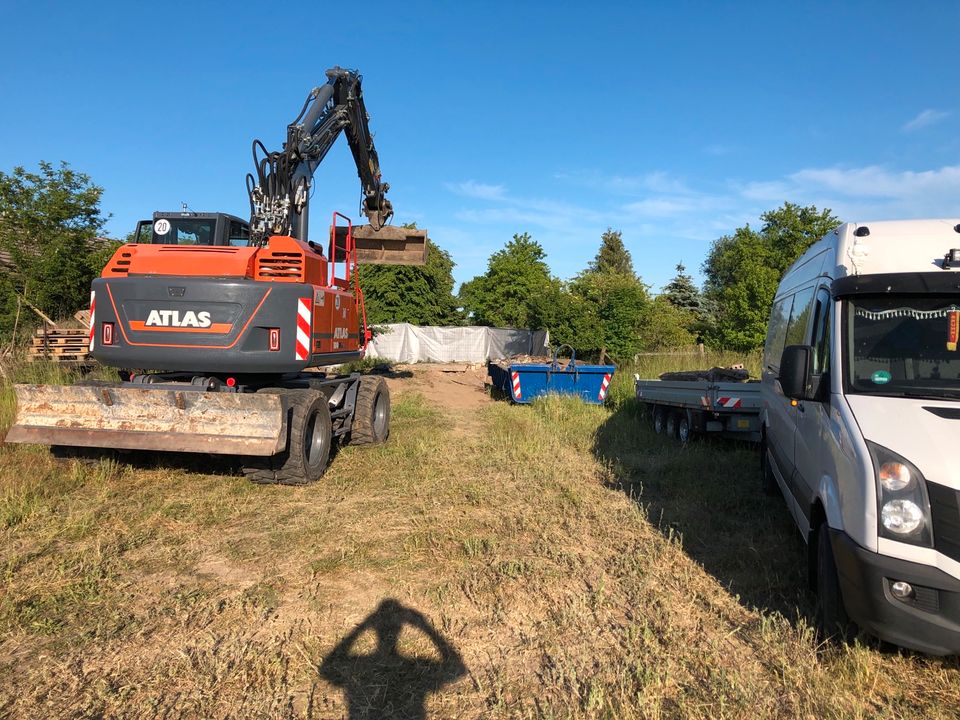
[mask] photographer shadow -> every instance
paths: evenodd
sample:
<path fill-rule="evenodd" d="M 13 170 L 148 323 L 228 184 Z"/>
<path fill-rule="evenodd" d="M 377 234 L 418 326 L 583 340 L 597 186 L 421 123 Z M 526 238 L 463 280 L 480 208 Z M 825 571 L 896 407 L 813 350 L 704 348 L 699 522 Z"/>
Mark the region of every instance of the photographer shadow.
<path fill-rule="evenodd" d="M 426 700 L 428 696 L 465 675 L 467 670 L 459 653 L 433 626 L 423 614 L 392 599 L 386 599 L 372 613 L 343 638 L 324 659 L 319 669 L 320 675 L 330 683 L 344 690 L 348 706 L 349 720 L 388 718 L 419 720 L 426 718 Z M 437 658 L 412 656 L 401 653 L 397 643 L 404 627 L 418 631 L 428 638 Z M 376 645 L 372 652 L 364 653 L 356 650 L 359 639 L 368 631 L 374 632 Z"/>

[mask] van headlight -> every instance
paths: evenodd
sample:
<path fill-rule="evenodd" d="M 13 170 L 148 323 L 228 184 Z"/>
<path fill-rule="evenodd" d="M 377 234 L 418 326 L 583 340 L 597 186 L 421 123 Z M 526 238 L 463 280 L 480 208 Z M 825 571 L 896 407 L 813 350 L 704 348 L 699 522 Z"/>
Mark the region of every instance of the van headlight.
<path fill-rule="evenodd" d="M 932 533 L 929 504 L 925 480 L 917 468 L 904 458 L 884 447 L 868 441 L 868 446 L 874 465 L 877 484 L 879 513 L 879 536 L 894 540 L 927 547 L 932 546 Z"/>

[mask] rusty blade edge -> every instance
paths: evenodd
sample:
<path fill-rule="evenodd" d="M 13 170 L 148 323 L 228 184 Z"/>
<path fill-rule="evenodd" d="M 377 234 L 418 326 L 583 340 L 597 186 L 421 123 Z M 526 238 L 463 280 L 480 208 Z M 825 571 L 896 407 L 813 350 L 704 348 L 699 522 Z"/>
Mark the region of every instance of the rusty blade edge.
<path fill-rule="evenodd" d="M 234 455 L 271 456 L 284 449 L 285 444 L 281 438 L 252 438 L 233 436 L 188 434 L 173 432 L 146 432 L 111 430 L 98 430 L 71 428 L 56 428 L 13 425 L 7 434 L 3 442 L 103 448 L 174 452 L 189 452 Z"/>

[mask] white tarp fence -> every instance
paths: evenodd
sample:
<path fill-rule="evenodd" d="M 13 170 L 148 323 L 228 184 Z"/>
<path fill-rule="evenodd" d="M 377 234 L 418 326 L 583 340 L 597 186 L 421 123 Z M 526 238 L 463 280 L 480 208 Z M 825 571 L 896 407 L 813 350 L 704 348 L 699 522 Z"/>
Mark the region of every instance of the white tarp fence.
<path fill-rule="evenodd" d="M 419 326 L 403 323 L 376 326 L 384 330 L 373 338 L 367 348 L 367 356 L 403 363 L 430 362 L 462 362 L 479 363 L 517 355 L 549 355 L 549 336 L 547 332 L 505 328 Z"/>

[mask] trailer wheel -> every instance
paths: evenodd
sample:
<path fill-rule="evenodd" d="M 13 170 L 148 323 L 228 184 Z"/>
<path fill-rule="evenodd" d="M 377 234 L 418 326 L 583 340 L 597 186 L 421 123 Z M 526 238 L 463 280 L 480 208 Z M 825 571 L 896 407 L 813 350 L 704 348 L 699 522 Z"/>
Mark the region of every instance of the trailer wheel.
<path fill-rule="evenodd" d="M 846 612 L 843 601 L 834 557 L 829 537 L 829 527 L 824 519 L 817 530 L 816 607 L 815 612 L 817 626 L 822 638 L 829 640 L 836 639 L 842 642 L 850 642 L 854 637 L 855 629 Z"/>
<path fill-rule="evenodd" d="M 389 436 L 391 407 L 389 388 L 383 378 L 368 376 L 363 376 L 360 380 L 350 439 L 350 444 L 379 444 L 385 442 Z"/>
<path fill-rule="evenodd" d="M 271 457 L 254 459 L 242 469 L 250 481 L 261 484 L 305 485 L 318 481 L 326 470 L 330 457 L 332 442 L 332 423 L 327 398 L 322 392 L 306 390 L 289 390 L 267 389 L 266 391 L 286 396 L 288 400 L 288 444 L 286 450 Z"/>
<path fill-rule="evenodd" d="M 687 412 L 683 412 L 679 420 L 677 428 L 678 437 L 681 443 L 686 443 L 690 440 L 692 435 L 690 419 Z"/>
<path fill-rule="evenodd" d="M 659 435 L 664 433 L 666 421 L 665 414 L 665 410 L 661 407 L 658 406 L 654 408 L 653 415 L 653 426 L 655 433 Z"/>
<path fill-rule="evenodd" d="M 667 437 L 674 439 L 678 438 L 678 414 L 675 412 L 668 412 L 666 420 L 665 433 Z"/>

